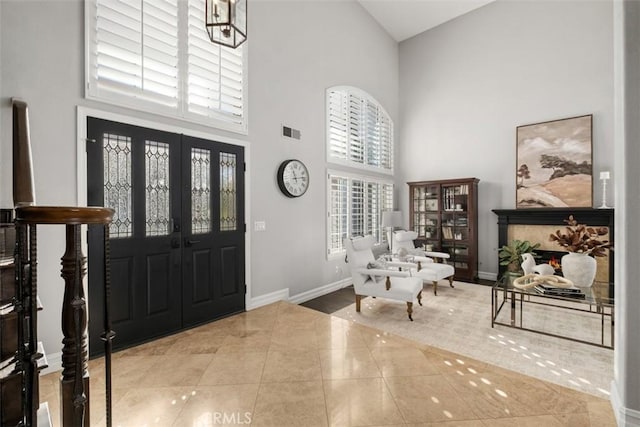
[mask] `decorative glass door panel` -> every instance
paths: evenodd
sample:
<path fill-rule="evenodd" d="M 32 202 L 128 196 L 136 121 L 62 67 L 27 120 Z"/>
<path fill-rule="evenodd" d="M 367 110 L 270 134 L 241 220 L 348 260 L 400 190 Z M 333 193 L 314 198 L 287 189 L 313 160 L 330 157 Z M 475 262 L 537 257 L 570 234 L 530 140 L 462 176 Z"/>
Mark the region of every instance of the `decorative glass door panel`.
<path fill-rule="evenodd" d="M 146 236 L 160 236 L 169 234 L 170 216 L 170 153 L 169 144 L 160 142 L 145 141 L 145 172 L 146 178 L 145 182 L 146 230 Z"/>
<path fill-rule="evenodd" d="M 235 177 L 237 173 L 237 161 L 236 154 L 221 152 L 219 156 L 220 182 L 219 190 L 220 200 L 220 231 L 232 231 L 237 229 L 237 189 Z"/>
<path fill-rule="evenodd" d="M 132 185 L 131 152 L 131 138 L 126 136 L 104 133 L 102 138 L 104 173 L 103 177 L 104 195 L 103 205 L 111 207 L 115 210 L 113 221 L 110 226 L 110 235 L 112 239 L 132 236 L 133 230 Z"/>
<path fill-rule="evenodd" d="M 87 148 L 89 205 L 113 207 L 116 211 L 116 219 L 110 229 L 111 239 L 110 257 L 113 307 L 113 325 L 118 337 L 114 342 L 115 347 L 124 347 L 176 331 L 185 327 L 244 310 L 244 203 L 244 163 L 243 148 L 104 120 L 89 118 L 87 125 L 89 142 Z M 99 338 L 104 295 L 101 294 L 104 266 L 98 264 L 102 258 L 102 228 L 89 227 L 89 258 L 90 350 L 101 350 Z"/>
<path fill-rule="evenodd" d="M 211 231 L 211 177 L 210 173 L 211 165 L 211 151 L 206 149 L 191 148 L 191 229 L 193 234 L 207 233 Z"/>

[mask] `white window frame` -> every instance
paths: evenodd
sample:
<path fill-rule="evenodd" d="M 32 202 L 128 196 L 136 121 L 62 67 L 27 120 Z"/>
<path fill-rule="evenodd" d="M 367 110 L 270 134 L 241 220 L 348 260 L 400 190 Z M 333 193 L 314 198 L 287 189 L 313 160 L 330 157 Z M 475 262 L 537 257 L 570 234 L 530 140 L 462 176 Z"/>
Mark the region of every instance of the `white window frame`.
<path fill-rule="evenodd" d="M 387 209 L 393 209 L 394 184 L 393 180 L 394 168 L 394 124 L 390 116 L 381 104 L 374 98 L 366 92 L 358 88 L 350 86 L 334 86 L 327 89 L 325 95 L 325 143 L 327 164 L 326 183 L 327 220 L 326 225 L 326 252 L 328 260 L 344 256 L 345 251 L 343 243 L 339 242 L 338 250 L 332 244 L 332 190 L 331 181 L 332 177 L 339 177 L 347 180 L 347 204 L 346 208 L 347 216 L 347 237 L 352 237 L 353 202 L 353 181 L 355 180 L 382 185 L 387 185 L 391 187 L 390 205 L 384 205 L 384 200 L 379 193 L 380 203 L 377 219 L 379 226 L 378 234 L 379 238 L 378 244 L 386 242 L 386 236 L 381 226 L 381 211 Z M 388 144 L 389 168 L 367 164 L 367 151 L 371 146 L 365 134 L 364 141 L 361 145 L 364 159 L 362 163 L 352 160 L 350 155 L 352 146 L 348 135 L 345 148 L 347 158 L 332 157 L 332 117 L 341 117 L 332 115 L 330 94 L 337 91 L 341 91 L 362 101 L 366 101 L 368 107 L 373 107 L 377 113 L 376 127 L 380 122 L 380 115 L 388 122 L 388 129 L 389 139 Z M 351 132 L 350 109 L 344 118 L 347 135 Z M 374 147 L 380 154 L 385 146 L 381 143 Z M 380 156 L 378 163 L 382 163 L 384 157 Z M 366 200 L 363 207 L 367 206 Z"/>
<path fill-rule="evenodd" d="M 326 151 L 326 157 L 329 164 L 340 166 L 345 166 L 367 172 L 372 172 L 378 174 L 384 174 L 393 176 L 394 172 L 395 138 L 394 133 L 394 124 L 391 117 L 381 103 L 365 91 L 356 87 L 350 86 L 334 86 L 327 89 L 325 95 L 325 105 L 326 109 L 325 113 Z M 391 168 L 389 169 L 370 165 L 353 161 L 349 159 L 349 154 L 347 154 L 347 159 L 343 159 L 337 158 L 331 155 L 331 146 L 330 137 L 331 133 L 330 124 L 330 107 L 329 96 L 332 91 L 345 91 L 368 101 L 376 105 L 380 112 L 388 118 L 390 125 L 390 160 Z M 346 152 L 349 153 L 349 148 Z"/>
<path fill-rule="evenodd" d="M 179 48 L 178 87 L 179 95 L 177 108 L 173 108 L 132 96 L 120 95 L 111 91 L 99 91 L 92 77 L 92 52 L 94 40 L 97 8 L 96 0 L 85 0 L 85 83 L 84 94 L 85 98 L 116 106 L 128 108 L 161 116 L 206 126 L 210 128 L 223 130 L 244 135 L 248 135 L 248 41 L 242 45 L 242 119 L 240 123 L 235 123 L 193 113 L 188 111 L 186 99 L 186 64 L 187 24 L 181 23 L 178 28 L 179 38 Z M 178 5 L 179 16 L 187 16 L 188 1 L 179 0 Z M 203 31 L 205 31 L 203 22 Z"/>
<path fill-rule="evenodd" d="M 392 187 L 392 194 L 395 189 L 395 185 L 392 179 L 385 177 L 377 177 L 369 175 L 348 172 L 341 170 L 331 169 L 327 169 L 326 173 L 327 197 L 326 201 L 327 205 L 326 234 L 326 249 L 327 259 L 332 259 L 342 257 L 346 252 L 341 241 L 341 248 L 339 251 L 331 252 L 331 223 L 332 219 L 331 214 L 331 177 L 338 177 L 348 179 L 347 190 L 347 237 L 351 237 L 352 217 L 351 207 L 352 205 L 352 181 L 356 180 L 383 185 L 388 185 Z M 376 242 L 379 244 L 386 242 L 386 235 L 380 223 L 379 230 L 380 239 Z M 393 195 L 391 198 L 391 206 L 387 207 L 383 206 L 380 207 L 378 220 L 379 224 L 381 220 L 381 212 L 386 209 L 393 209 Z"/>

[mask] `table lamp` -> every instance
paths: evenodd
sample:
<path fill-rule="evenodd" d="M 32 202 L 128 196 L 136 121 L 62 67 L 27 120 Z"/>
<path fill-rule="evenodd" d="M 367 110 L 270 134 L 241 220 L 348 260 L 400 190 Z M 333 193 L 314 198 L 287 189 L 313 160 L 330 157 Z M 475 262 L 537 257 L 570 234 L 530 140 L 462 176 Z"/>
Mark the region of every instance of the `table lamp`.
<path fill-rule="evenodd" d="M 600 179 L 602 182 L 602 205 L 598 208 L 605 209 L 610 207 L 606 205 L 606 184 L 608 179 L 609 181 L 610 177 L 610 172 L 608 171 L 604 171 L 600 172 Z"/>
<path fill-rule="evenodd" d="M 392 243 L 393 239 L 392 234 L 394 228 L 402 225 L 402 218 L 401 211 L 383 211 L 381 220 L 383 228 L 387 229 L 387 234 L 389 242 L 389 249 L 392 254 L 393 252 Z"/>

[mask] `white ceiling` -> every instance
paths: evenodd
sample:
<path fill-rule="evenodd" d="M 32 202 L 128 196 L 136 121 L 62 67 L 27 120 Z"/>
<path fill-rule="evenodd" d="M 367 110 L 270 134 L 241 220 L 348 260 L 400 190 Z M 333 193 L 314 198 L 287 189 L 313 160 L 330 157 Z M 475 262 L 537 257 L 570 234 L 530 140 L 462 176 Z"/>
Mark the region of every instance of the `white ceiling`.
<path fill-rule="evenodd" d="M 395 40 L 399 42 L 425 31 L 494 1 L 495 0 L 358 0 L 361 5 L 375 18 Z"/>

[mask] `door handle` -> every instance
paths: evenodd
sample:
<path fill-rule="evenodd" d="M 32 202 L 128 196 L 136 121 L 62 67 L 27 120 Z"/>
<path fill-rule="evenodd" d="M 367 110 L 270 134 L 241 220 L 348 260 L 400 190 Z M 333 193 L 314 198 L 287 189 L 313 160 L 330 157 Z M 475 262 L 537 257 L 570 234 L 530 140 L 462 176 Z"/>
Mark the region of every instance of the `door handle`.
<path fill-rule="evenodd" d="M 185 239 L 185 246 L 188 247 L 189 247 L 195 244 L 200 243 L 200 240 L 197 240 Z"/>

